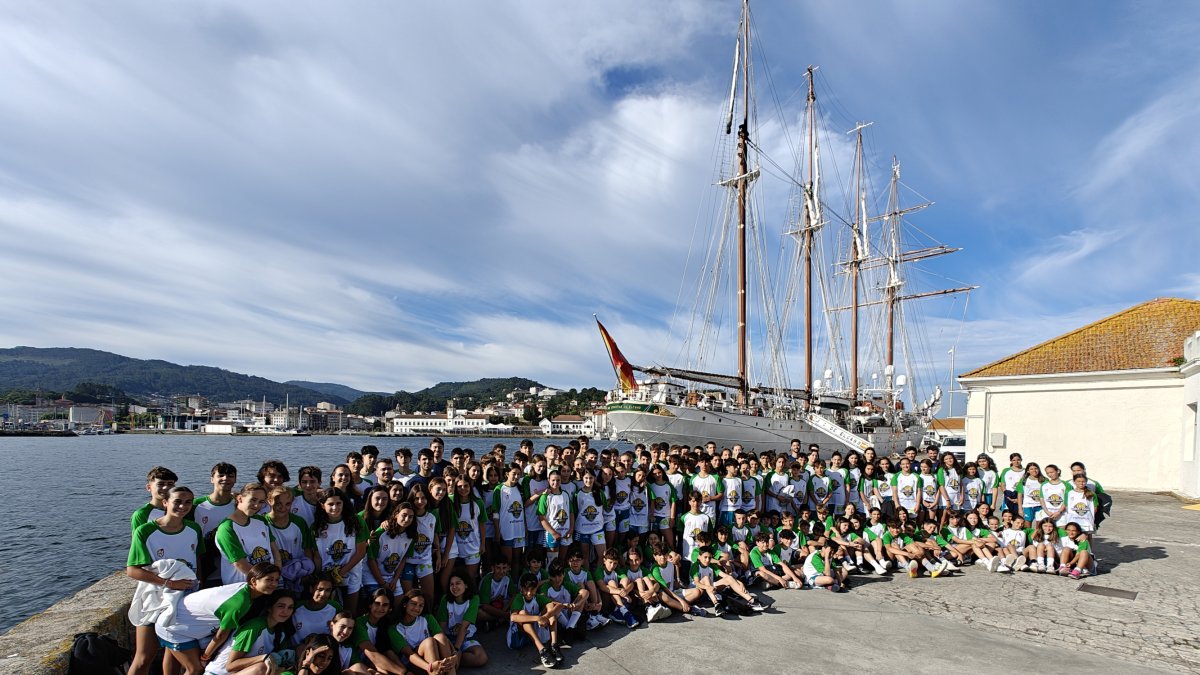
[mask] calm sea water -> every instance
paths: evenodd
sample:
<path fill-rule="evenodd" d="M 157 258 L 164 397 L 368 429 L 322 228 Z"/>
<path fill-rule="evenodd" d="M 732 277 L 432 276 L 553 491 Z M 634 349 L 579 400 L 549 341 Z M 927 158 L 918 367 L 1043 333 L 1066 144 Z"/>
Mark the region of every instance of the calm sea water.
<path fill-rule="evenodd" d="M 372 443 L 389 457 L 398 447 L 425 448 L 430 438 L 373 438 L 361 436 L 247 437 L 183 435 L 125 435 L 66 438 L 0 438 L 0 599 L 0 632 L 117 570 L 123 570 L 130 541 L 129 519 L 132 511 L 146 503 L 145 474 L 155 464 L 171 468 L 198 496 L 210 492 L 210 468 L 219 461 L 229 461 L 239 468 L 239 483 L 251 480 L 263 461 L 278 457 L 293 471 L 307 464 L 319 465 L 326 473 L 344 459 L 346 453 Z M 507 444 L 511 455 L 521 439 L 447 438 L 447 455 L 453 447 L 473 448 L 477 453 L 490 450 L 496 441 Z M 539 450 L 552 440 L 535 440 Z"/>

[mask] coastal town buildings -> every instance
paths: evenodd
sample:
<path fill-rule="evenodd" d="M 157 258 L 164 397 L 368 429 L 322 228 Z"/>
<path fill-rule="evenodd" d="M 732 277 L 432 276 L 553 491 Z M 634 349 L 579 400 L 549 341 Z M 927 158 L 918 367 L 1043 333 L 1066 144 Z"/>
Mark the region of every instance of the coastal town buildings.
<path fill-rule="evenodd" d="M 1085 462 L 1089 475 L 1106 487 L 1148 491 L 1169 491 L 1200 497 L 1200 422 L 1196 415 L 1200 394 L 1200 301 L 1159 297 L 959 376 L 959 381 L 968 392 L 966 423 L 966 455 L 971 458 L 982 452 L 991 454 L 999 466 L 1007 466 L 1009 452 L 1020 452 L 1026 462 L 1055 463 L 1066 473 L 1069 461 Z"/>
<path fill-rule="evenodd" d="M 590 419 L 586 420 L 580 415 L 560 415 L 552 418 L 545 418 L 538 424 L 544 435 L 582 435 L 593 437 L 596 430 L 593 423 Z"/>

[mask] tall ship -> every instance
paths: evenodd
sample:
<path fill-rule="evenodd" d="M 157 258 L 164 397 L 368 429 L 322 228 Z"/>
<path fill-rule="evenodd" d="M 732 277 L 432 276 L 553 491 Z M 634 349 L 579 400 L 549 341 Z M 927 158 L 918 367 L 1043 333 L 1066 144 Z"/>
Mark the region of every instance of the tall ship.
<path fill-rule="evenodd" d="M 863 140 L 870 123 L 857 123 L 845 133 L 828 131 L 828 116 L 818 107 L 816 67 L 806 70 L 807 92 L 802 137 L 780 129 L 787 116 L 781 110 L 772 117 L 774 138 L 804 138 L 790 170 L 760 147 L 752 52 L 751 12 L 744 0 L 733 59 L 733 77 L 717 149 L 719 198 L 710 210 L 710 234 L 700 270 L 684 286 L 696 294 L 691 312 L 672 324 L 688 326 L 676 359 L 684 365 L 635 365 L 626 359 L 605 327 L 596 320 L 617 376 L 617 386 L 608 394 L 607 419 L 612 438 L 644 443 L 740 445 L 750 450 L 786 449 L 791 439 L 831 447 L 874 448 L 883 455 L 919 444 L 943 400 L 940 385 L 921 387 L 924 380 L 936 381 L 926 339 L 913 301 L 942 296 L 967 297 L 972 285 L 919 289 L 915 281 L 925 270 L 924 261 L 961 250 L 941 244 L 908 223 L 909 216 L 933 204 L 923 199 L 906 206 L 911 190 L 901 181 L 900 164 L 893 156 L 886 188 L 873 188 Z M 790 186 L 776 267 L 767 266 L 769 235 L 759 221 L 766 210 L 756 185 L 765 173 Z M 794 386 L 789 372 L 802 362 L 803 385 Z M 831 189 L 824 177 L 827 163 L 840 178 Z M 835 164 L 852 158 L 852 169 L 842 172 Z"/>

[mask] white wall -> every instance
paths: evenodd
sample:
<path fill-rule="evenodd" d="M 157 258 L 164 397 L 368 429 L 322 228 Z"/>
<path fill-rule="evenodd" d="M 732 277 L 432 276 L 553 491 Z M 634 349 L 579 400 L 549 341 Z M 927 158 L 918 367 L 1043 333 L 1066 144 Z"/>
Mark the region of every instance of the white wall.
<path fill-rule="evenodd" d="M 1184 380 L 1184 388 L 1181 412 L 1181 483 L 1180 492 L 1189 497 L 1200 497 L 1200 411 L 1200 353 L 1200 330 L 1185 341 L 1184 357 L 1187 361 L 1181 369 Z"/>
<path fill-rule="evenodd" d="M 969 390 L 967 424 L 967 453 L 969 458 L 987 450 L 1000 467 L 1007 466 L 1009 452 L 1020 452 L 1026 462 L 1055 463 L 1066 473 L 1074 460 L 1086 463 L 1089 475 L 1107 488 L 1149 491 L 1180 491 L 1182 487 L 1180 454 L 1183 440 L 1184 378 L 1176 368 L 1150 370 L 1020 377 L 964 378 L 960 381 Z M 991 447 L 991 434 L 1006 434 L 1005 447 Z"/>

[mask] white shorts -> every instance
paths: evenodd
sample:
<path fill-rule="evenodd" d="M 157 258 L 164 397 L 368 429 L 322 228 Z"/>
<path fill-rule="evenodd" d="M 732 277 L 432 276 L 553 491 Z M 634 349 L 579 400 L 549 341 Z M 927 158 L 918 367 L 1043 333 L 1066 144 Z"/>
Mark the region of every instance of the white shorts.
<path fill-rule="evenodd" d="M 363 563 L 360 561 L 347 576 L 342 578 L 348 594 L 356 594 L 361 590 L 363 573 L 362 574 Z"/>

